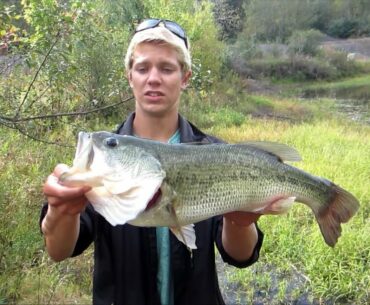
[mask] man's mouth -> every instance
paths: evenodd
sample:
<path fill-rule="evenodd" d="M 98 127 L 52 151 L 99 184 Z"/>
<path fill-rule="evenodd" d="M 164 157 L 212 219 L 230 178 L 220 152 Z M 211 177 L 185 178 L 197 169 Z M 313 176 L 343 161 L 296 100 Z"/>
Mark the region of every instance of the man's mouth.
<path fill-rule="evenodd" d="M 164 94 L 160 92 L 156 91 L 149 91 L 145 93 L 145 95 L 153 97 L 163 96 Z"/>

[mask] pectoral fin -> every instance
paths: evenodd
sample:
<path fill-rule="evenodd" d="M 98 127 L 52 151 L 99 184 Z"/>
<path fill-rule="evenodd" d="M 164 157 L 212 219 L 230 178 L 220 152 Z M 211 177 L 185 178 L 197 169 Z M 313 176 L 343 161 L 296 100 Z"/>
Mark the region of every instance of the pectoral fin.
<path fill-rule="evenodd" d="M 189 249 L 194 250 L 192 249 L 197 249 L 196 242 L 196 237 L 194 228 L 194 224 L 190 224 L 177 229 L 179 228 L 171 227 L 170 229 L 172 233 L 176 236 L 178 240 L 185 244 Z"/>
<path fill-rule="evenodd" d="M 190 224 L 185 226 L 180 226 L 180 225 L 176 212 L 175 208 L 176 204 L 176 197 L 174 194 L 171 203 L 172 204 L 168 206 L 168 208 L 173 218 L 175 223 L 175 227 L 170 227 L 171 232 L 176 236 L 178 240 L 185 244 L 191 254 L 193 249 L 197 249 L 196 244 L 196 237 L 194 228 L 194 224 Z M 163 185 L 163 190 L 165 193 L 171 191 L 168 189 L 168 185 Z"/>

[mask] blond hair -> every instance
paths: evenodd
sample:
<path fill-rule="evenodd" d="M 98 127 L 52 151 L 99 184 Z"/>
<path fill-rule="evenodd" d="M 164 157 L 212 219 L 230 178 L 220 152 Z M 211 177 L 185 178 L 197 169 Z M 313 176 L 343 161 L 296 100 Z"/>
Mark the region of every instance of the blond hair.
<path fill-rule="evenodd" d="M 163 43 L 168 45 L 174 49 L 178 54 L 178 59 L 184 73 L 191 70 L 191 58 L 190 53 L 183 40 L 175 35 L 170 31 L 166 28 L 162 26 L 157 26 L 159 27 L 152 28 L 135 33 L 131 41 L 127 50 L 124 63 L 125 63 L 126 74 L 131 70 L 133 63 L 133 55 L 137 46 L 141 43 L 148 42 Z"/>

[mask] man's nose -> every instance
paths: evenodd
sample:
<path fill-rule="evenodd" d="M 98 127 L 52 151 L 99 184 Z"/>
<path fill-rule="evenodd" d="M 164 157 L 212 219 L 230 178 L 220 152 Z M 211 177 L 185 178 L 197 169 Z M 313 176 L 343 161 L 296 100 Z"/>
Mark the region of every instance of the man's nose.
<path fill-rule="evenodd" d="M 151 84 L 159 84 L 161 80 L 160 73 L 160 71 L 156 68 L 152 68 L 150 71 L 148 78 L 148 83 Z"/>

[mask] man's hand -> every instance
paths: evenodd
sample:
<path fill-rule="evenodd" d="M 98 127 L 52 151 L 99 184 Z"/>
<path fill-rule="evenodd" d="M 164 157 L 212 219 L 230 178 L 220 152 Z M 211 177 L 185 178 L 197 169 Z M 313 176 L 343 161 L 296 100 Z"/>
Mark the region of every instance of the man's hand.
<path fill-rule="evenodd" d="M 63 214 L 74 215 L 81 213 L 85 208 L 87 204 L 87 198 L 85 197 L 85 193 L 92 189 L 89 187 L 67 187 L 59 184 L 59 179 L 60 175 L 67 171 L 70 168 L 64 164 L 58 164 L 51 175 L 49 175 L 43 187 L 43 192 L 46 196 L 50 208 L 56 212 Z"/>
<path fill-rule="evenodd" d="M 48 202 L 48 210 L 42 222 L 41 229 L 44 235 L 47 250 L 52 259 L 59 261 L 71 256 L 75 247 L 79 235 L 80 219 L 80 213 L 84 211 L 88 203 L 85 193 L 92 189 L 89 187 L 69 187 L 59 184 L 59 178 L 61 174 L 68 170 L 68 166 L 59 163 L 55 168 L 52 174 L 48 176 L 44 185 L 43 190 Z"/>

